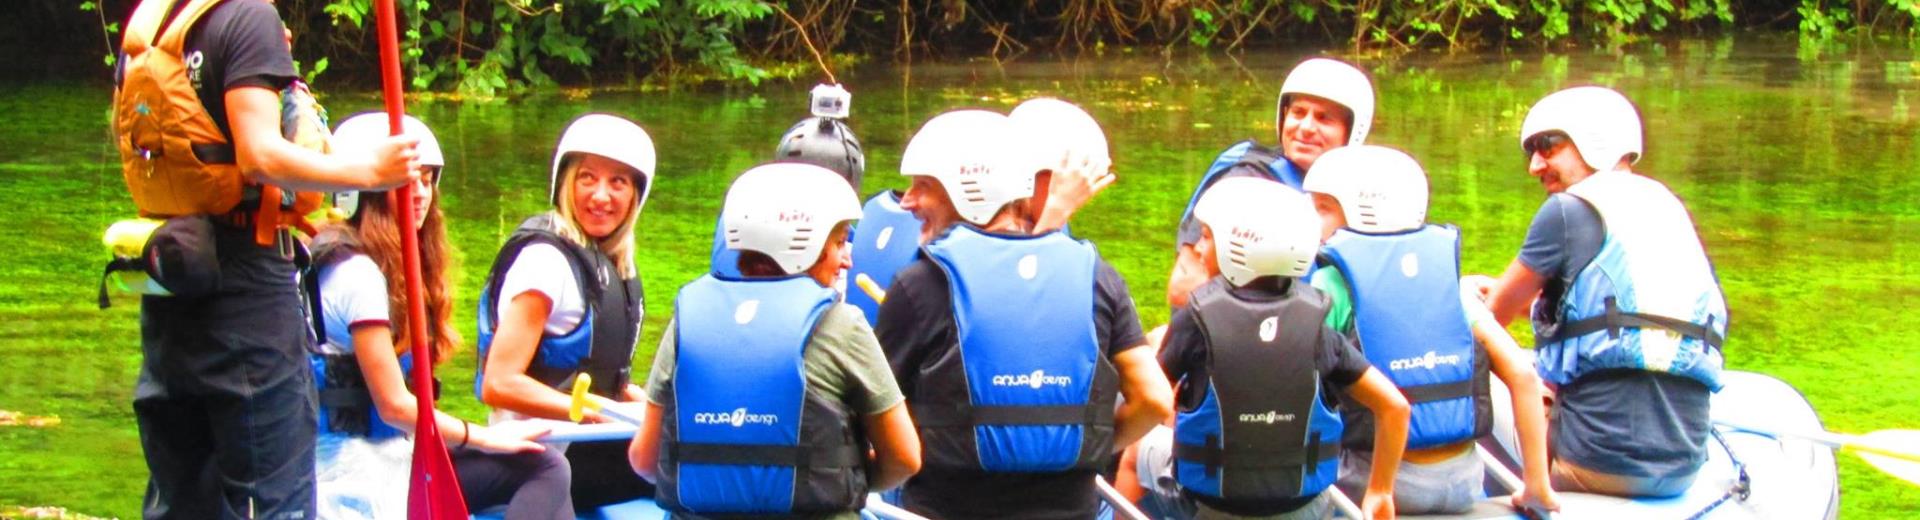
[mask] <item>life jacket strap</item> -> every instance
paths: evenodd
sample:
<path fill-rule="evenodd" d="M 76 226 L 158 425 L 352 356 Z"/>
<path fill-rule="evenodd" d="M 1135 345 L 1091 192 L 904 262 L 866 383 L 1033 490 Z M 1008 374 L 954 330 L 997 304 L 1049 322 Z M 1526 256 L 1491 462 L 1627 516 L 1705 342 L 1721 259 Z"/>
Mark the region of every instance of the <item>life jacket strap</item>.
<path fill-rule="evenodd" d="M 1229 458 L 1218 437 L 1209 435 L 1203 445 L 1176 443 L 1173 448 L 1173 454 L 1176 459 L 1202 465 L 1210 472 L 1225 467 L 1239 469 L 1262 470 L 1290 469 L 1304 466 L 1308 477 L 1316 474 L 1320 462 L 1339 457 L 1341 450 L 1338 443 L 1324 444 L 1316 437 L 1310 437 L 1303 450 L 1263 450 L 1248 448 L 1236 448 Z"/>
<path fill-rule="evenodd" d="M 1473 395 L 1476 380 L 1471 379 L 1461 381 L 1404 387 L 1400 388 L 1401 393 L 1406 397 L 1410 405 L 1468 397 Z"/>
<path fill-rule="evenodd" d="M 910 405 L 912 414 L 921 426 L 1032 425 L 1086 425 L 1095 426 L 1112 423 L 1112 412 L 1099 406 L 1077 405 L 1020 406 Z"/>
<path fill-rule="evenodd" d="M 1725 338 L 1713 328 L 1714 316 L 1708 316 L 1705 325 L 1670 317 L 1651 314 L 1622 312 L 1619 308 L 1615 297 L 1609 296 L 1604 299 L 1605 310 L 1602 314 L 1564 324 L 1556 332 L 1552 340 L 1557 341 L 1604 331 L 1612 338 L 1617 339 L 1622 329 L 1627 327 L 1664 329 L 1681 335 L 1700 339 L 1709 348 L 1719 351 Z"/>
<path fill-rule="evenodd" d="M 834 446 L 828 447 L 730 444 L 692 443 L 669 442 L 662 453 L 667 462 L 686 464 L 756 465 L 804 468 L 846 468 L 859 467 L 865 463 L 864 453 L 856 450 L 851 446 Z"/>

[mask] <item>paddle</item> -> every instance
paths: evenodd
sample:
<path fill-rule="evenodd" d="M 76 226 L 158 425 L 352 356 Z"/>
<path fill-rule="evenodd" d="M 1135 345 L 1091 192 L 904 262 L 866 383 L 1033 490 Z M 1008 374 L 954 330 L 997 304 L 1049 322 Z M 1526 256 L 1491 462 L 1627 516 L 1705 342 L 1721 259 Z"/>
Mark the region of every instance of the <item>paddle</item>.
<path fill-rule="evenodd" d="M 880 288 L 873 278 L 864 273 L 856 274 L 855 281 L 856 285 L 877 303 L 883 303 L 886 298 L 886 293 L 884 289 Z"/>
<path fill-rule="evenodd" d="M 1103 499 L 1111 505 L 1115 512 L 1115 517 L 1130 520 L 1149 520 L 1148 516 L 1141 511 L 1128 499 L 1101 476 L 1095 474 L 1094 478 L 1097 490 Z"/>
<path fill-rule="evenodd" d="M 1912 484 L 1920 485 L 1920 452 L 1912 448 L 1920 445 L 1920 430 L 1882 430 L 1860 435 L 1853 435 L 1822 431 L 1795 431 L 1771 429 L 1716 418 L 1715 424 L 1734 430 L 1744 431 L 1774 437 L 1789 437 L 1807 440 L 1835 448 L 1849 448 L 1875 468 L 1890 475 Z"/>
<path fill-rule="evenodd" d="M 636 426 L 640 425 L 641 419 L 619 409 L 618 403 L 604 397 L 587 392 L 593 382 L 591 376 L 586 373 L 579 373 L 576 378 L 571 390 L 571 402 L 569 409 L 568 418 L 575 423 L 580 422 L 584 417 L 583 411 L 589 409 L 601 412 L 605 415 Z"/>
<path fill-rule="evenodd" d="M 412 341 L 414 386 L 417 405 L 408 507 L 408 518 L 416 520 L 467 519 L 469 515 L 444 442 L 438 431 L 433 396 L 432 370 L 433 360 L 428 341 L 422 272 L 415 214 L 425 208 L 415 208 L 413 192 L 416 183 L 408 182 L 404 187 L 388 192 L 398 210 L 401 232 L 409 335 Z M 399 64 L 397 29 L 393 0 L 375 0 L 384 99 L 391 135 L 402 135 L 403 103 Z"/>

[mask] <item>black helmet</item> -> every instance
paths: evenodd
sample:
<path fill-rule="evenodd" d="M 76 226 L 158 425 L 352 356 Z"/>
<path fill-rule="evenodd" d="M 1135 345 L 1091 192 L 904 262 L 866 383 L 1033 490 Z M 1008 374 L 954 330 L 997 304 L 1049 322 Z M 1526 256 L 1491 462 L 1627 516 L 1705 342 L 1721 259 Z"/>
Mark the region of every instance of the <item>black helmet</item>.
<path fill-rule="evenodd" d="M 863 177 L 865 160 L 861 144 L 848 126 L 841 119 L 820 117 L 809 117 L 798 122 L 784 134 L 775 152 L 775 160 L 793 160 L 823 167 L 843 176 L 858 193 Z"/>

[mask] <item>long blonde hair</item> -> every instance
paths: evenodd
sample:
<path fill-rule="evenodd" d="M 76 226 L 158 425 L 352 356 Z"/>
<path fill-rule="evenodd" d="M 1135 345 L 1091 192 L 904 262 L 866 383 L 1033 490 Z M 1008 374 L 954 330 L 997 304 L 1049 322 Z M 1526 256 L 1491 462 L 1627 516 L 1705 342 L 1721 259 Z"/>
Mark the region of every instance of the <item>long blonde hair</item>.
<path fill-rule="evenodd" d="M 574 180 L 580 168 L 580 162 L 575 154 L 566 158 L 562 166 L 558 202 L 551 223 L 553 232 L 580 245 L 597 247 L 613 261 L 615 268 L 623 274 L 623 278 L 633 278 L 638 275 L 633 259 L 635 247 L 634 233 L 643 193 L 636 192 L 621 226 L 607 236 L 596 240 L 586 234 L 574 219 L 577 208 L 574 203 Z M 640 190 L 650 189 L 647 183 L 636 180 L 633 185 Z M 637 172 L 637 175 L 650 175 L 646 172 Z"/>

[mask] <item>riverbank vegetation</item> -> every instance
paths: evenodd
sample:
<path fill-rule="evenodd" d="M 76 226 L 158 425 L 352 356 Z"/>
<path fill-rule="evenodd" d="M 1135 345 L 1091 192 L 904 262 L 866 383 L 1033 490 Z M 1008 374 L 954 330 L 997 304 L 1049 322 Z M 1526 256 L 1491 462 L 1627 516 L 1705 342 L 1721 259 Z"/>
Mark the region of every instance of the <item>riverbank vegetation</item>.
<path fill-rule="evenodd" d="M 1920 0 L 1169 0 L 884 0 L 399 0 L 411 89 L 486 96 L 555 86 L 635 82 L 658 76 L 751 83 L 808 69 L 783 64 L 839 59 L 913 60 L 1014 59 L 1027 54 L 1199 49 L 1232 51 L 1295 42 L 1375 52 L 1451 51 L 1514 47 L 1620 46 L 1651 38 L 1757 30 L 1798 33 L 1807 47 L 1860 38 L 1901 40 L 1920 47 Z M 31 0 L 21 30 L 0 38 L 0 49 L 32 50 L 11 55 L 40 57 L 0 67 L 83 74 L 111 61 L 120 25 L 136 0 L 87 0 L 76 4 L 62 0 Z M 348 82 L 372 84 L 374 46 L 370 0 L 278 0 L 306 72 Z"/>

